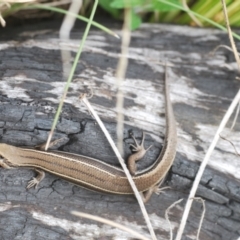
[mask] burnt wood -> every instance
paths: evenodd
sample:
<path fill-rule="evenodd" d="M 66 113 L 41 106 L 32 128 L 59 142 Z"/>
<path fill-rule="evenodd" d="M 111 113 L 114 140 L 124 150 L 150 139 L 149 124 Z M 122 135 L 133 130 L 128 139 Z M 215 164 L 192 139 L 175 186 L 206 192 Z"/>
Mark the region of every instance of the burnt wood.
<path fill-rule="evenodd" d="M 163 213 L 175 201 L 183 197 L 184 201 L 170 211 L 174 234 L 176 234 L 188 193 L 200 164 L 222 118 L 239 88 L 238 75 L 232 54 L 224 49 L 220 49 L 213 57 L 208 54 L 219 44 L 228 44 L 228 36 L 219 30 L 194 28 L 181 26 L 144 24 L 140 29 L 133 32 L 129 54 L 129 62 L 123 89 L 125 122 L 124 130 L 124 156 L 125 160 L 131 154 L 130 143 L 132 143 L 129 133 L 133 132 L 140 142 L 142 131 L 147 132 L 145 146 L 154 145 L 137 167 L 142 168 L 149 166 L 159 154 L 165 134 L 164 97 L 164 62 L 171 64 L 169 71 L 171 97 L 178 126 L 178 152 L 172 168 L 164 184 L 172 187 L 158 196 L 154 194 L 147 204 L 147 209 L 157 235 L 158 239 L 169 239 L 169 229 Z M 59 23 L 51 22 L 7 28 L 1 31 L 0 42 L 0 124 L 1 142 L 19 146 L 33 146 L 43 143 L 47 138 L 66 79 L 61 58 L 61 47 L 71 53 L 71 64 L 76 53 L 84 28 L 81 24 L 73 29 L 70 41 L 63 41 L 58 38 Z M 134 197 L 126 196 L 105 195 L 80 188 L 48 173 L 37 189 L 26 190 L 27 183 L 35 174 L 33 170 L 23 169 L 0 169 L 0 239 L 114 239 L 120 236 L 126 239 L 132 238 L 129 234 L 95 222 L 71 216 L 70 211 L 75 210 L 106 217 L 148 235 L 144 220 Z M 64 138 L 56 147 L 60 150 L 81 154 L 97 158 L 118 166 L 118 162 L 101 131 L 84 106 L 78 99 L 80 93 L 92 88 L 94 95 L 90 101 L 116 142 L 116 96 L 115 73 L 120 51 L 121 41 L 94 28 L 90 32 L 80 60 L 53 139 Z M 201 181 L 197 195 L 205 200 L 206 212 L 200 236 L 204 240 L 237 239 L 240 234 L 240 160 L 229 142 L 220 140 Z M 183 239 L 192 239 L 196 234 L 202 210 L 202 203 L 194 202 L 184 234 Z M 230 123 L 223 134 L 239 148 L 238 133 L 240 126 L 238 120 L 233 131 L 229 131 Z M 109 26 L 120 34 L 120 25 L 116 24 Z"/>

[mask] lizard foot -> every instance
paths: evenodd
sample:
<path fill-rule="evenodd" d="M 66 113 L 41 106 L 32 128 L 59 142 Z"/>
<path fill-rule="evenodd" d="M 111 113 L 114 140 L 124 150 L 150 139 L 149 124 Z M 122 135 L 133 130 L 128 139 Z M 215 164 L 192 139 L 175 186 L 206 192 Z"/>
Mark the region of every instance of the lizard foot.
<path fill-rule="evenodd" d="M 28 182 L 27 189 L 29 189 L 33 187 L 35 187 L 35 189 L 36 189 L 39 183 L 44 179 L 45 175 L 44 171 L 36 169 L 34 170 L 38 173 L 37 177 L 35 177 L 31 180 Z"/>

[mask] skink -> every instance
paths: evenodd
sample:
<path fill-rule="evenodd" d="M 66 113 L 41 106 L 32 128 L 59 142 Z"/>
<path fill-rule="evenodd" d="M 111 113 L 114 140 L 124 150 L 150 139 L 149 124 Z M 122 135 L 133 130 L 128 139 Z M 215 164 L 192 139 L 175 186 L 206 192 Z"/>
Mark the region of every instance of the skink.
<path fill-rule="evenodd" d="M 103 162 L 97 159 L 75 154 L 57 151 L 43 151 L 32 149 L 15 147 L 7 144 L 0 144 L 0 154 L 3 158 L 0 162 L 0 166 L 7 168 L 10 167 L 27 167 L 39 169 L 49 172 L 73 183 L 92 190 L 108 193 L 119 194 L 133 194 L 132 188 L 131 188 L 123 170 L 119 168 Z M 163 147 L 160 154 L 154 163 L 149 167 L 141 171 L 136 171 L 133 177 L 133 179 L 139 191 L 142 192 L 150 191 L 165 177 L 175 158 L 177 140 L 176 125 L 171 102 L 170 101 L 167 77 L 165 75 L 165 101 L 166 123 L 166 134 Z M 36 182 L 30 181 L 29 187 L 36 185 Z"/>

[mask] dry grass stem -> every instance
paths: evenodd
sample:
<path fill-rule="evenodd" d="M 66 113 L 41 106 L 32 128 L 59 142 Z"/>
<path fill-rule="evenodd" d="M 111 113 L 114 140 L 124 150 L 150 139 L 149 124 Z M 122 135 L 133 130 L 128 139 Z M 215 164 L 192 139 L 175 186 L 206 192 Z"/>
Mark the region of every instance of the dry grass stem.
<path fill-rule="evenodd" d="M 146 222 L 151 235 L 154 240 L 156 239 L 156 237 L 148 215 L 145 207 L 143 203 L 142 198 L 138 191 L 136 186 L 128 169 L 123 159 L 122 159 L 121 155 L 116 146 L 109 133 L 95 111 L 92 107 L 88 100 L 87 101 L 86 95 L 83 95 L 79 98 L 81 99 L 97 122 L 107 139 L 117 157 L 126 175 L 136 197 Z"/>
<path fill-rule="evenodd" d="M 123 139 L 124 119 L 123 108 L 124 102 L 124 98 L 122 90 L 122 85 L 123 85 L 127 67 L 128 63 L 128 57 L 127 59 L 129 44 L 130 44 L 131 36 L 130 28 L 131 18 L 131 9 L 125 9 L 124 12 L 124 22 L 122 32 L 122 33 L 121 55 L 118 62 L 116 73 L 117 87 L 117 99 L 116 103 L 117 115 L 117 130 L 118 144 L 117 142 L 118 149 L 122 156 L 123 152 Z"/>
<path fill-rule="evenodd" d="M 171 209 L 174 207 L 184 199 L 179 199 L 179 200 L 175 202 L 168 207 L 165 212 L 165 218 L 167 221 L 169 225 L 169 228 L 170 238 L 168 239 L 172 240 L 173 238 L 172 226 L 170 220 L 169 221 L 169 216 L 168 216 Z"/>
<path fill-rule="evenodd" d="M 135 238 L 143 240 L 150 240 L 150 239 L 135 231 L 122 225 L 110 220 L 96 216 L 89 214 L 84 213 L 75 211 L 72 211 L 71 213 L 76 216 L 85 218 L 100 222 L 114 227 L 129 233 L 135 237 Z"/>
<path fill-rule="evenodd" d="M 224 0 L 221 0 L 223 8 L 224 16 L 226 24 L 226 25 L 228 32 L 229 39 L 232 47 L 236 62 L 237 62 L 239 70 L 240 70 L 240 61 L 236 46 L 234 41 L 232 33 L 229 22 L 228 17 L 228 15 L 226 5 Z"/>
<path fill-rule="evenodd" d="M 82 0 L 74 0 L 71 2 L 71 6 L 70 4 L 68 12 L 65 16 L 64 19 L 60 28 L 59 35 L 61 40 L 65 40 L 63 41 L 69 40 L 72 27 L 73 27 L 76 20 L 76 18 L 73 14 L 77 15 L 79 12 L 81 8 L 82 4 Z M 70 50 L 67 50 L 61 47 L 61 45 L 60 44 L 61 50 L 62 63 L 63 73 L 63 77 L 67 79 L 69 75 L 72 66 L 71 62 L 71 58 L 72 58 Z M 66 99 L 61 99 L 61 101 L 64 101 Z"/>
<path fill-rule="evenodd" d="M 195 22 L 197 26 L 202 27 L 203 27 L 203 25 L 191 12 L 187 12 L 190 18 Z M 186 0 L 182 0 L 182 4 L 183 6 L 186 10 L 190 10 L 187 4 Z"/>
<path fill-rule="evenodd" d="M 128 53 L 128 47 L 130 43 L 131 35 L 130 29 L 131 15 L 131 9 L 125 9 L 124 15 L 123 36 L 122 34 L 121 56 L 118 63 L 116 75 L 117 81 L 118 92 L 117 93 L 117 105 L 116 107 L 118 112 L 117 123 L 118 149 L 115 145 L 110 135 L 106 129 L 102 122 L 94 110 L 91 106 L 86 97 L 83 97 L 82 100 L 96 120 L 106 137 L 117 157 L 126 175 L 136 197 L 139 204 L 152 238 L 152 239 L 156 239 L 156 237 L 148 215 L 142 200 L 142 198 L 137 189 L 134 182 L 124 161 L 121 156 L 123 152 L 123 144 L 122 146 L 124 124 L 123 126 L 124 119 L 123 110 L 123 99 L 122 87 L 125 76 L 128 63 L 127 55 Z"/>
<path fill-rule="evenodd" d="M 213 51 L 208 54 L 210 55 L 214 55 L 219 48 L 224 48 L 232 52 L 233 52 L 233 49 L 226 45 L 218 45 Z M 232 130 L 234 128 L 237 118 L 239 114 L 240 107 L 240 103 L 239 102 L 237 109 L 237 111 L 236 111 L 232 125 L 230 129 Z M 237 53 L 239 57 L 240 55 L 240 53 L 238 52 Z"/>
<path fill-rule="evenodd" d="M 230 46 L 224 45 L 219 45 L 213 49 L 214 50 L 210 52 L 209 55 L 213 56 L 219 48 L 224 48 L 232 52 L 233 52 L 232 48 L 228 47 Z M 237 52 L 239 56 L 240 56 L 240 53 L 238 52 Z"/>
<path fill-rule="evenodd" d="M 22 3 L 29 3 L 37 1 L 35 0 L 4 0 L 0 2 L 0 25 L 1 23 L 2 27 L 5 27 L 6 26 L 6 22 L 3 17 L 2 14 L 6 9 L 10 9 L 11 8 L 11 4 Z"/>
<path fill-rule="evenodd" d="M 229 140 L 221 135 L 220 134 L 220 138 L 230 143 L 234 149 L 236 155 L 239 156 L 240 156 L 240 155 L 237 150 L 235 146 L 232 141 Z"/>
<path fill-rule="evenodd" d="M 6 26 L 6 22 L 3 17 L 2 14 L 3 11 L 4 13 L 4 10 L 11 8 L 11 5 L 6 1 L 2 1 L 4 2 L 0 2 L 0 25 L 1 23 L 2 27 L 5 27 Z"/>
<path fill-rule="evenodd" d="M 191 190 L 185 207 L 181 222 L 178 231 L 176 238 L 176 240 L 180 240 L 182 236 L 190 210 L 192 203 L 194 197 L 199 184 L 203 173 L 205 169 L 211 155 L 219 139 L 220 135 L 228 121 L 234 110 L 240 100 L 240 90 L 239 90 L 232 102 L 226 113 L 223 118 L 216 132 L 213 140 L 210 145 L 204 158 L 201 164 L 198 172 L 195 179 Z"/>
<path fill-rule="evenodd" d="M 232 130 L 234 127 L 236 123 L 237 118 L 239 114 L 240 107 L 240 103 L 238 103 L 238 106 L 234 117 L 232 125 L 230 129 Z"/>
<path fill-rule="evenodd" d="M 152 226 L 148 215 L 141 196 L 137 189 L 135 184 L 129 171 L 124 161 L 121 156 L 121 155 L 116 146 L 109 133 L 105 127 L 101 120 L 87 99 L 85 94 L 84 94 L 79 98 L 81 99 L 97 122 L 107 139 L 117 157 L 126 175 L 136 197 L 145 220 L 147 224 L 149 230 L 152 237 L 152 239 L 156 240 L 156 237 Z"/>
<path fill-rule="evenodd" d="M 27 3 L 34 2 L 37 0 L 4 0 L 3 2 L 12 4 L 15 3 Z"/>
<path fill-rule="evenodd" d="M 212 141 L 204 158 L 197 174 L 191 190 L 185 207 L 181 222 L 177 233 L 176 240 L 181 240 L 182 236 L 191 207 L 193 199 L 195 195 L 199 184 L 203 173 L 211 155 L 219 139 L 220 135 L 233 112 L 240 100 L 240 90 L 239 90 L 223 118 L 215 134 L 213 141 Z M 223 10 L 227 27 L 228 31 L 229 37 L 234 54 L 237 63 L 240 70 L 240 62 L 238 54 L 232 34 L 228 19 L 228 17 L 226 7 L 224 0 L 221 0 L 223 6 Z"/>
<path fill-rule="evenodd" d="M 63 0 L 59 1 L 45 3 L 41 3 L 41 5 L 55 7 L 53 6 L 58 6 L 65 5 L 73 2 L 71 1 L 73 0 Z M 82 0 L 78 0 L 81 1 L 82 3 Z"/>
<path fill-rule="evenodd" d="M 82 4 L 82 0 L 72 0 L 68 10 L 68 13 L 73 13 L 71 14 L 66 14 L 62 23 L 59 34 L 60 35 L 60 39 L 68 40 L 69 39 L 71 30 L 74 25 L 76 18 L 76 17 L 72 15 L 75 14 L 77 15 L 81 8 Z"/>
<path fill-rule="evenodd" d="M 123 153 L 123 140 L 124 118 L 123 112 L 124 101 L 124 97 L 122 91 L 122 85 L 123 85 L 127 67 L 128 63 L 128 57 L 127 59 L 129 44 L 130 44 L 131 36 L 130 24 L 131 22 L 131 14 L 132 10 L 127 7 L 124 11 L 124 21 L 122 33 L 121 56 L 118 63 L 116 75 L 118 92 L 117 93 L 117 101 L 116 108 L 118 113 L 117 118 L 117 125 L 118 149 L 121 154 L 118 158 L 122 166 L 130 184 L 133 189 L 136 198 L 139 204 L 143 215 L 145 219 L 146 223 L 151 235 L 152 239 L 157 239 L 155 234 L 148 215 L 142 200 L 142 198 L 138 191 L 126 166 L 121 156 Z"/>
<path fill-rule="evenodd" d="M 201 202 L 203 206 L 203 209 L 202 214 L 200 220 L 198 229 L 196 239 L 199 240 L 200 230 L 201 232 L 202 225 L 206 210 L 205 202 L 202 198 L 198 197 L 193 199 L 193 200 L 197 200 Z"/>

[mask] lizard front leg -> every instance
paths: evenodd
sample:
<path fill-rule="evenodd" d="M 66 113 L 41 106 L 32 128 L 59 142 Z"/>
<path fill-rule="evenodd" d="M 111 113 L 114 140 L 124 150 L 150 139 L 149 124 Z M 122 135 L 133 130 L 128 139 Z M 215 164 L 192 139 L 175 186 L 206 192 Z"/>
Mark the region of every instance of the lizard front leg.
<path fill-rule="evenodd" d="M 128 160 L 127 161 L 127 165 L 129 170 L 132 175 L 135 175 L 137 169 L 136 164 L 136 162 L 143 158 L 146 153 L 152 146 L 152 145 L 146 149 L 144 147 L 145 132 L 143 132 L 141 144 L 140 146 L 137 141 L 133 135 L 131 136 L 133 139 L 135 143 L 135 145 L 131 144 L 132 145 L 129 145 L 133 147 L 133 151 L 136 152 L 129 156 Z"/>
<path fill-rule="evenodd" d="M 39 183 L 43 180 L 45 176 L 45 172 L 39 169 L 33 169 L 37 172 L 37 176 L 36 177 L 32 177 L 34 178 L 28 182 L 27 189 L 29 189 L 33 187 L 35 187 L 35 189 L 36 189 Z"/>
<path fill-rule="evenodd" d="M 12 167 L 10 163 L 7 163 L 6 159 L 2 158 L 1 160 L 0 158 L 0 167 L 7 169 L 15 168 L 13 166 Z"/>
<path fill-rule="evenodd" d="M 28 182 L 27 189 L 34 187 L 36 188 L 40 182 L 44 179 L 45 175 L 44 171 L 38 169 L 34 169 L 38 174 L 36 178 L 34 178 L 30 181 Z M 0 167 L 7 169 L 10 169 L 16 167 L 18 166 L 11 166 L 13 165 L 6 160 L 7 159 L 0 159 Z"/>
<path fill-rule="evenodd" d="M 28 182 L 27 189 L 29 189 L 33 187 L 35 187 L 35 190 L 39 184 L 45 177 L 45 172 L 42 170 L 35 168 L 37 169 L 33 169 L 37 172 L 37 176 L 36 177 L 32 177 L 34 178 Z M 55 140 L 51 142 L 50 143 L 49 147 L 52 147 L 57 144 L 64 139 L 62 138 Z M 42 144 L 35 146 L 35 148 L 43 151 L 45 150 L 46 143 L 45 143 L 43 144 Z"/>

